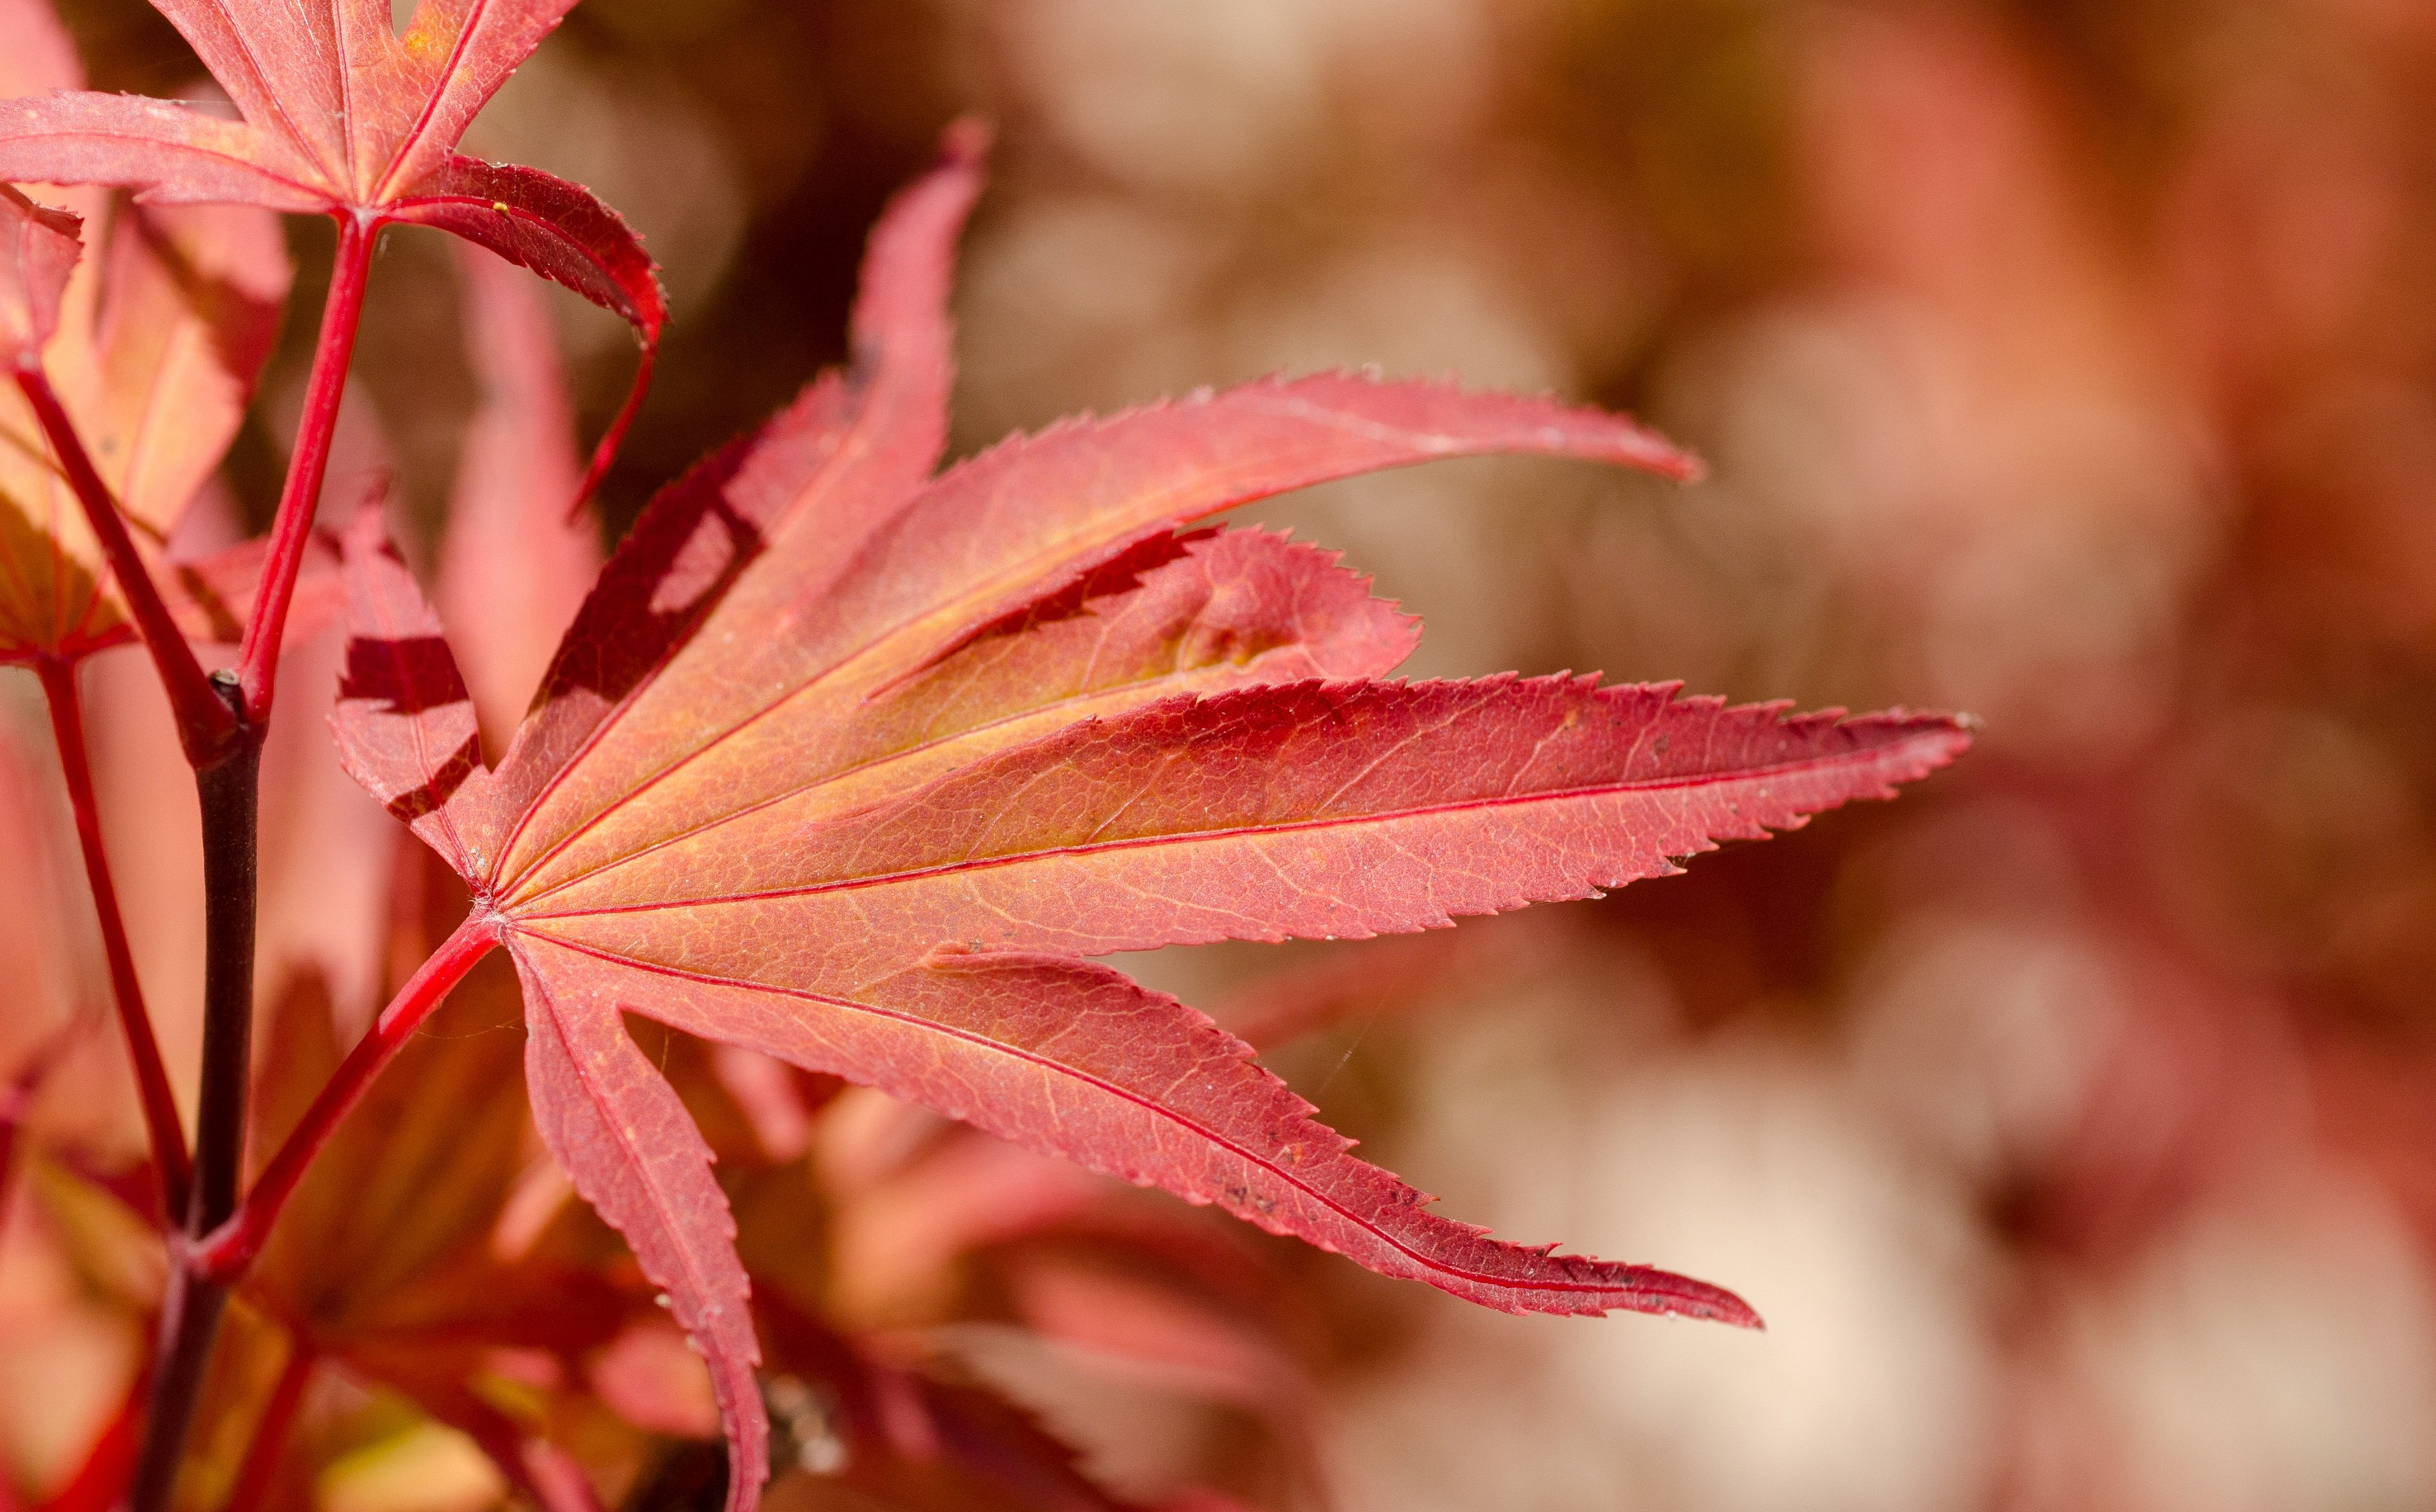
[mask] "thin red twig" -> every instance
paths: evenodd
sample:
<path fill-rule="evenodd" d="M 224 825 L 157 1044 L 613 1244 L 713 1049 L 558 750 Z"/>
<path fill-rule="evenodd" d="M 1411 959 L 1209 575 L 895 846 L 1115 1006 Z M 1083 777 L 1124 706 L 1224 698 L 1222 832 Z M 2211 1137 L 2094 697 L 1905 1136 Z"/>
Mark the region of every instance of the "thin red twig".
<path fill-rule="evenodd" d="M 64 409 L 39 364 L 18 366 L 15 378 L 44 430 L 64 476 L 80 503 L 169 698 L 188 763 L 200 766 L 217 755 L 235 731 L 233 714 L 217 693 L 165 604 L 125 525 L 117 502 L 98 474 Z"/>
<path fill-rule="evenodd" d="M 116 1009 L 131 1061 L 167 1225 L 174 1228 L 183 1222 L 192 1173 L 181 1121 L 139 983 L 106 852 L 85 740 L 76 666 L 61 658 L 44 658 L 35 668 L 45 694 L 98 923 Z"/>
<path fill-rule="evenodd" d="M 241 1277 L 259 1252 L 278 1216 L 318 1155 L 378 1074 L 448 993 L 498 941 L 488 917 L 470 915 L 422 965 L 345 1058 L 228 1221 L 198 1243 L 189 1255 L 190 1269 L 207 1279 L 227 1285 Z"/>
<path fill-rule="evenodd" d="M 316 515 L 349 365 L 356 341 L 379 222 L 369 216 L 340 216 L 338 248 L 294 448 L 267 550 L 255 603 L 239 652 L 237 670 L 245 711 L 255 726 L 266 724 L 274 695 L 277 664 L 294 588 Z"/>
<path fill-rule="evenodd" d="M 253 972 L 258 890 L 258 805 L 262 729 L 246 718 L 234 676 L 214 687 L 225 691 L 237 726 L 226 756 L 195 769 L 203 851 L 204 953 L 203 1037 L 186 1237 L 197 1238 L 225 1222 L 237 1207 L 250 1085 Z M 182 1262 L 172 1268 L 158 1324 L 155 1371 L 129 1498 L 130 1512 L 169 1512 L 185 1442 L 204 1382 L 229 1292 Z"/>

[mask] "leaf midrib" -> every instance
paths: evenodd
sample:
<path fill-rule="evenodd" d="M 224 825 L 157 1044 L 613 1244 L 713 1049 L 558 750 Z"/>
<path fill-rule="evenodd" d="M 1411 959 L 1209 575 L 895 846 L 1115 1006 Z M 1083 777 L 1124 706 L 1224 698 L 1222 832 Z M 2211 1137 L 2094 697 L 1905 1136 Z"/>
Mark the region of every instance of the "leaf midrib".
<path fill-rule="evenodd" d="M 1549 1279 L 1524 1282 L 1471 1270 L 1427 1256 L 1342 1201 L 1319 1190 L 1283 1167 L 1199 1121 L 1097 1075 L 1044 1054 L 917 1015 L 828 995 L 670 966 L 566 940 L 545 931 L 531 931 L 552 946 L 620 967 L 734 990 L 792 998 L 875 1017 L 993 1051 L 1089 1086 L 1174 1123 L 1241 1158 L 1314 1200 L 1425 1269 L 1472 1284 L 1509 1293 L 1546 1292 L 1610 1294 L 1631 1290 L 1627 1284 Z M 1289 1233 L 1247 1203 L 1244 1216 L 1274 1233 Z M 1301 1119 L 1324 1134 L 1326 1128 L 1303 1114 Z M 1584 1257 L 1569 1257 L 1589 1264 L 1610 1264 Z M 1368 1165 L 1339 1151 L 1339 1157 Z"/>
<path fill-rule="evenodd" d="M 760 902 L 854 891 L 1019 865 L 1066 857 L 1099 855 L 1157 846 L 1217 843 L 1266 835 L 1300 834 L 1492 809 L 1626 794 L 1692 790 L 1866 763 L 1903 754 L 1944 732 L 1931 729 L 1877 746 L 1835 756 L 1804 757 L 1774 764 L 1690 776 L 1578 786 L 1526 793 L 1477 798 L 1333 818 L 1249 825 L 1137 837 L 1099 843 L 1043 847 L 1003 856 L 960 860 L 882 874 L 842 878 L 798 887 L 706 897 L 660 899 L 610 907 L 527 912 L 516 902 L 503 905 L 502 912 L 520 921 L 581 918 Z"/>

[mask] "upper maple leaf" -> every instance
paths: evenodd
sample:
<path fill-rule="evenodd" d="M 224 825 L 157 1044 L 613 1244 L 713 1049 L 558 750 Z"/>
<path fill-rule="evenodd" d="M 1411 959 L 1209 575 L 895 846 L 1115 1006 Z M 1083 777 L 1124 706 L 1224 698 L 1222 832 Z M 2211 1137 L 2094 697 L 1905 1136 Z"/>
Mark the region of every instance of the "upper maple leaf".
<path fill-rule="evenodd" d="M 244 206 L 134 207 L 96 187 L 64 190 L 64 210 L 45 210 L 10 192 L 0 220 L 23 225 L 0 285 L 25 280 L 28 295 L 48 291 L 23 310 L 34 323 L 18 332 L 12 317 L 0 363 L 39 365 L 122 513 L 171 610 L 194 636 L 232 641 L 242 627 L 262 551 L 252 543 L 192 562 L 164 562 L 166 541 L 239 429 L 257 374 L 270 351 L 292 272 L 273 215 Z M 25 396 L 0 386 L 0 659 L 80 655 L 132 639 L 121 591 L 105 571 L 103 554 Z M 62 30 L 38 0 L 0 0 L 0 92 L 75 88 L 82 72 Z M 91 253 L 79 257 L 78 231 L 91 235 Z"/>
<path fill-rule="evenodd" d="M 100 252 L 78 262 L 77 216 L 42 209 L 0 185 L 0 225 L 34 268 L 14 257 L 0 276 L 1 291 L 26 272 L 55 275 L 43 301 L 0 318 L 13 331 L 20 314 L 41 322 L 7 340 L 6 364 L 39 365 L 81 436 L 181 628 L 197 638 L 234 640 L 242 624 L 261 563 L 257 542 L 183 563 L 164 561 L 166 539 L 234 436 L 275 325 L 288 269 L 269 216 L 234 207 L 160 211 L 104 204 Z M 134 630 L 100 547 L 24 393 L 0 388 L 0 660 L 80 656 L 131 640 Z"/>
<path fill-rule="evenodd" d="M 243 119 L 232 121 L 183 102 L 71 90 L 0 101 L 0 180 L 136 186 L 148 203 L 241 202 L 275 210 L 351 216 L 369 227 L 397 221 L 441 226 L 575 289 L 635 323 L 649 347 L 656 341 L 666 312 L 650 260 L 621 218 L 584 188 L 528 167 L 485 163 L 454 150 L 472 119 L 576 0 L 421 0 L 403 34 L 394 30 L 389 0 L 154 0 L 234 101 Z"/>
<path fill-rule="evenodd" d="M 955 133 L 945 164 L 895 202 L 876 231 L 853 322 L 855 372 L 823 376 L 792 408 L 662 494 L 601 572 L 496 772 L 484 768 L 473 706 L 414 580 L 367 518 L 349 542 L 352 639 L 335 723 L 348 768 L 470 882 L 477 901 L 456 948 L 505 945 L 524 985 L 528 1080 L 538 1127 L 582 1193 L 622 1232 L 707 1359 L 731 1437 L 731 1508 L 750 1506 L 766 1463 L 746 1280 L 707 1146 L 621 1019 L 622 1010 L 881 1089 L 1036 1150 L 1173 1192 L 1504 1310 L 1583 1313 L 1624 1308 L 1756 1322 L 1731 1293 L 1663 1272 L 1513 1245 L 1428 1211 L 1423 1195 L 1368 1163 L 1209 1019 L 1087 957 L 1180 943 L 1408 932 L 1532 902 L 1585 897 L 1926 773 L 1968 745 L 1961 723 L 1938 715 L 1802 716 L 1574 677 L 1380 682 L 1412 649 L 1413 626 L 1327 554 L 1260 530 L 1195 531 L 1193 522 L 1288 488 L 1434 458 L 1499 451 L 1569 456 L 1688 476 L 1690 460 L 1625 418 L 1541 400 L 1342 374 L 1264 382 L 1016 439 L 931 478 L 947 427 L 949 251 L 979 185 L 976 140 Z"/>

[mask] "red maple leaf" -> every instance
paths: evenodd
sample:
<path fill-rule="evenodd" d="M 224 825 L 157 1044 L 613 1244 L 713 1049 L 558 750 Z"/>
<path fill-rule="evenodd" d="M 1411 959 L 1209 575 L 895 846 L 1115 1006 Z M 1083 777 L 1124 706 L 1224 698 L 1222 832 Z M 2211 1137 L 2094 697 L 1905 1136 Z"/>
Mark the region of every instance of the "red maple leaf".
<path fill-rule="evenodd" d="M 394 29 L 389 0 L 154 0 L 237 107 L 237 121 L 183 102 L 69 89 L 0 101 L 0 181 L 134 186 L 148 204 L 231 202 L 334 217 L 359 237 L 395 221 L 444 228 L 581 293 L 634 323 L 646 347 L 635 391 L 596 457 L 595 482 L 638 401 L 667 313 L 652 262 L 624 220 L 586 189 L 527 166 L 488 163 L 455 150 L 472 119 L 576 0 L 424 0 L 402 33 Z"/>
<path fill-rule="evenodd" d="M 155 211 L 86 202 L 103 227 L 94 257 L 81 257 L 82 217 L 38 204 L 0 183 L 0 374 L 24 368 L 48 372 L 62 411 L 92 443 L 102 477 L 181 631 L 198 639 L 234 641 L 249 609 L 263 553 L 257 541 L 191 561 L 163 561 L 165 541 L 235 435 L 275 326 L 288 268 L 270 217 L 240 210 Z M 127 605 L 29 401 L 13 384 L 0 390 L 0 662 L 74 661 L 135 638 Z"/>
<path fill-rule="evenodd" d="M 533 1115 L 580 1191 L 621 1232 L 706 1357 L 731 1437 L 731 1508 L 751 1506 L 766 1463 L 747 1284 L 707 1145 L 620 1018 L 623 1011 L 881 1089 L 1036 1150 L 1174 1193 L 1498 1309 L 1572 1313 L 1626 1309 L 1757 1323 L 1733 1295 L 1669 1273 L 1515 1245 L 1431 1212 L 1423 1194 L 1359 1158 L 1238 1041 L 1186 1006 L 1088 958 L 1176 943 L 1407 932 L 1527 903 L 1594 896 L 1731 839 L 1754 839 L 1940 768 L 1969 743 L 1961 722 L 1938 714 L 1801 715 L 1570 676 L 1407 684 L 1382 680 L 1412 647 L 1410 625 L 1327 555 L 1260 531 L 1197 532 L 1194 521 L 1282 490 L 1385 467 L 1493 450 L 1571 456 L 1686 477 L 1690 461 L 1627 419 L 1542 400 L 1339 374 L 1264 382 L 1016 439 L 938 476 L 950 356 L 945 308 L 951 245 L 980 184 L 975 139 L 959 133 L 944 165 L 896 202 L 876 231 L 852 330 L 857 361 L 664 493 L 602 571 L 496 772 L 484 766 L 473 705 L 416 582 L 366 519 L 348 544 L 353 638 L 335 723 L 348 768 L 469 881 L 475 911 L 423 974 L 426 989 L 504 945 L 522 977 Z"/>

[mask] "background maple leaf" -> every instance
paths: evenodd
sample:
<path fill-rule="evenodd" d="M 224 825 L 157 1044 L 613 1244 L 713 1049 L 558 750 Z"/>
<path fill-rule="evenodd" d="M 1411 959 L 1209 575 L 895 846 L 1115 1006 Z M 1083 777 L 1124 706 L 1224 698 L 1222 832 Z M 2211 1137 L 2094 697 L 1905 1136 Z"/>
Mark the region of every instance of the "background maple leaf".
<path fill-rule="evenodd" d="M 274 338 L 292 272 L 271 216 L 240 207 L 149 209 L 120 205 L 101 190 L 51 188 L 44 198 L 81 218 L 86 249 L 44 326 L 39 359 L 149 561 L 165 563 L 170 539 L 235 435 Z M 132 638 L 93 537 L 24 398 L 12 386 L 0 396 L 0 547 L 8 556 L 0 592 L 0 655 L 20 657 L 51 651 L 74 657 Z M 238 547 L 156 572 L 186 627 L 199 637 L 233 641 L 243 623 L 260 551 Z M 11 2 L 0 16 L 0 98 L 79 87 L 84 74 L 71 43 L 40 5 Z"/>

